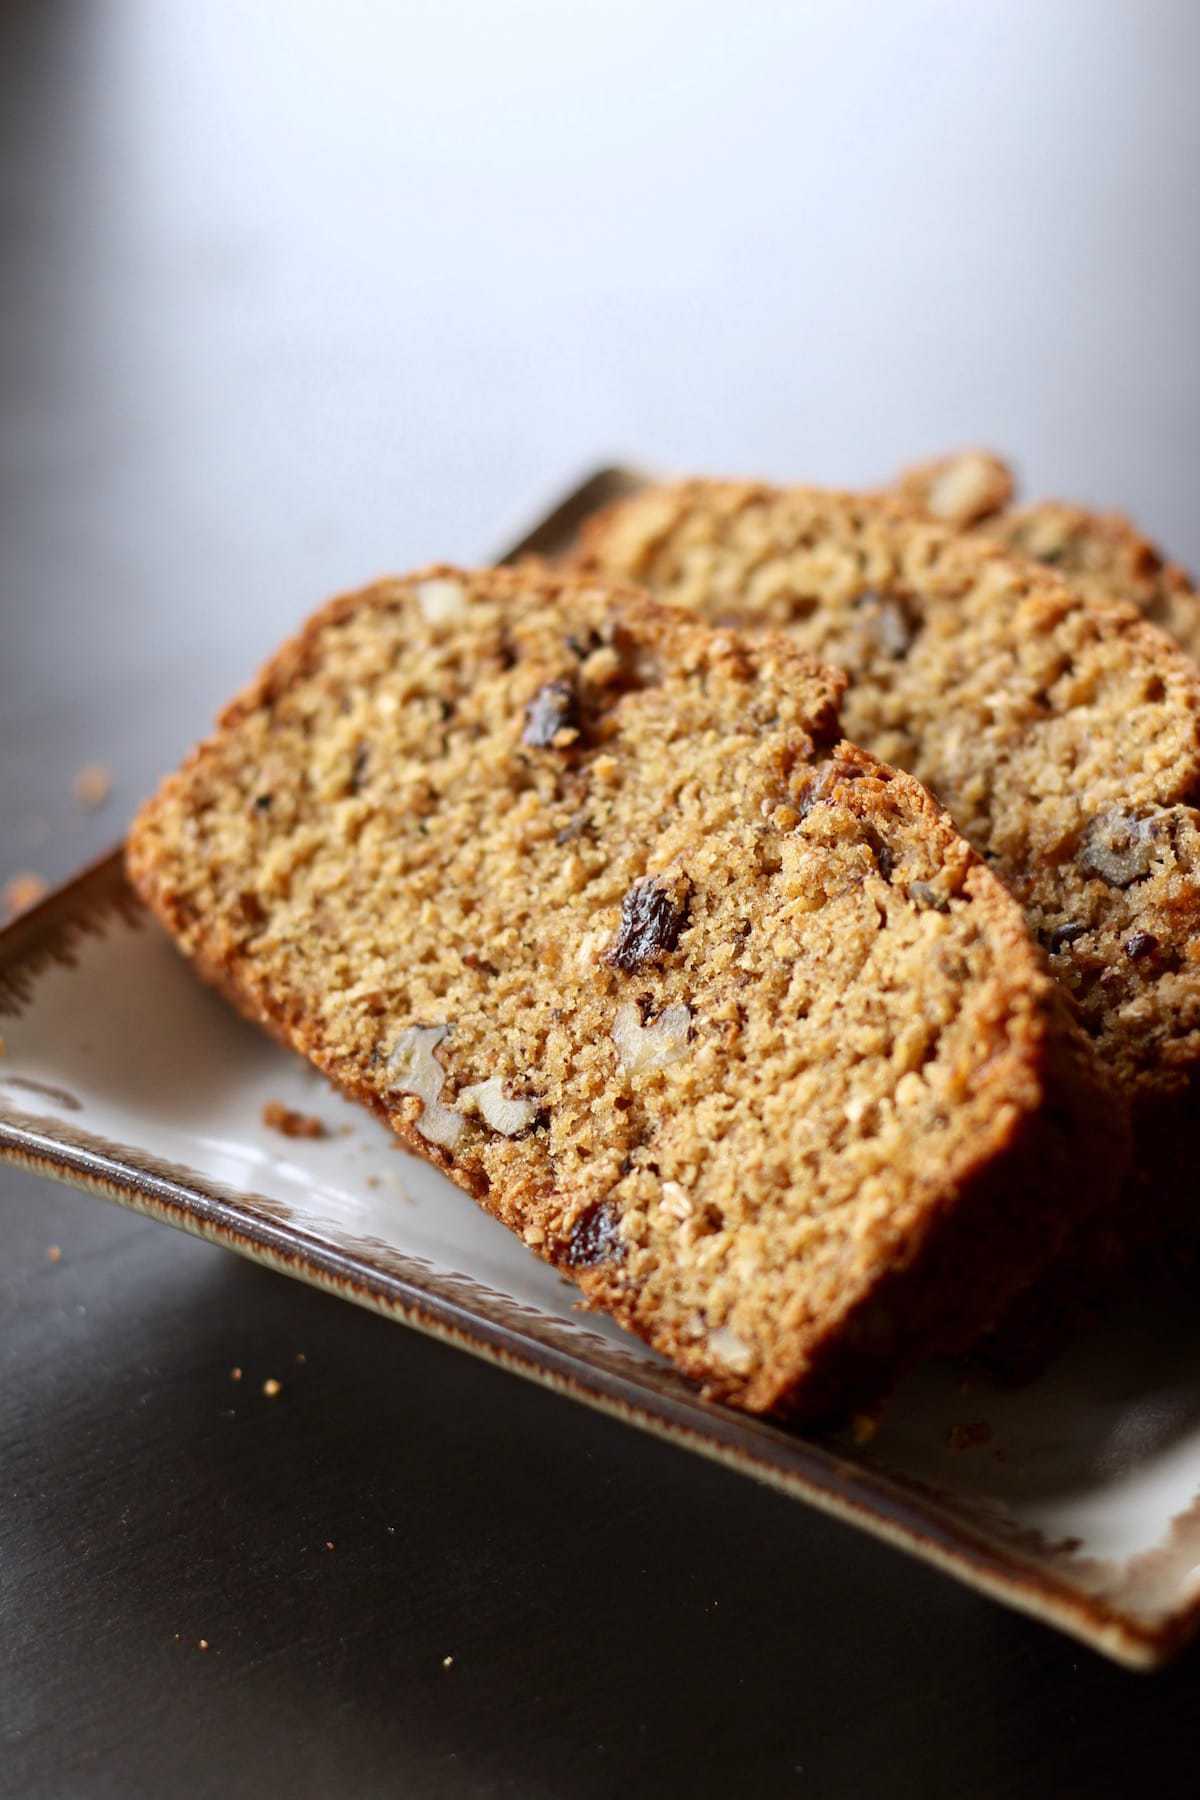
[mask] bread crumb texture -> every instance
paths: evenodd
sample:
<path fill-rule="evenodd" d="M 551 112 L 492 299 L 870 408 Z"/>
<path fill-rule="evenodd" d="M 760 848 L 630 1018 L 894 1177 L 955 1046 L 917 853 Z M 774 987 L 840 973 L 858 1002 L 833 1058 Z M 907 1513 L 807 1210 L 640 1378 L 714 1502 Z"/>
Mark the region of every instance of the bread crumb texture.
<path fill-rule="evenodd" d="M 1019 900 L 1119 1088 L 1150 1104 L 1184 1098 L 1200 1058 L 1200 820 L 1193 804 L 1200 789 L 1200 670 L 1134 608 L 1090 596 L 1043 569 L 888 499 L 748 484 L 700 481 L 647 491 L 598 516 L 584 531 L 583 558 L 598 571 L 644 582 L 655 594 L 714 621 L 786 629 L 799 647 L 842 668 L 851 677 L 841 714 L 848 737 L 919 777 L 945 804 L 961 829 Z"/>
<path fill-rule="evenodd" d="M 1193 658 L 1200 658 L 1200 596 L 1188 571 L 1172 561 L 1125 515 L 1054 500 L 1011 506 L 1015 482 L 1005 461 L 987 451 L 964 451 L 907 469 L 897 478 L 892 491 L 915 507 L 964 528 L 971 527 L 1013 553 L 1052 567 L 1080 591 L 1095 599 L 1127 602 L 1178 641 Z"/>
<path fill-rule="evenodd" d="M 1014 553 L 1053 567 L 1076 589 L 1098 600 L 1118 600 L 1134 605 L 1144 617 L 1170 634 L 1193 658 L 1200 657 L 1200 603 L 1191 576 L 1177 564 L 1168 561 L 1128 518 L 1118 513 L 1096 513 L 1069 503 L 1046 501 L 1017 508 L 981 523 L 979 530 Z"/>
<path fill-rule="evenodd" d="M 919 785 L 838 738 L 840 677 L 778 635 L 748 641 L 599 582 L 531 570 L 470 573 L 440 567 L 332 602 L 272 663 L 138 817 L 128 845 L 132 880 L 210 980 L 389 1123 L 603 1306 L 722 1397 L 751 1408 L 825 1413 L 921 1348 L 979 1332 L 1055 1250 L 1072 1217 L 1112 1189 L 1123 1140 L 1016 906 Z"/>

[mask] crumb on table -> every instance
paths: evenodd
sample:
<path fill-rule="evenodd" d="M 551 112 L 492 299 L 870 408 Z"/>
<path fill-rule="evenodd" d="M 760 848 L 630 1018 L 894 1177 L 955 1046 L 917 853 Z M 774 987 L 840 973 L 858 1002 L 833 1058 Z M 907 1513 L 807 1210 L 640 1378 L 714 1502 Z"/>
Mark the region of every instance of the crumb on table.
<path fill-rule="evenodd" d="M 946 1441 L 948 1448 L 955 1452 L 960 1452 L 988 1444 L 992 1438 L 992 1427 L 984 1421 L 971 1421 L 954 1424 L 949 1430 Z"/>
<path fill-rule="evenodd" d="M 84 810 L 96 810 L 106 802 L 112 790 L 112 774 L 106 765 L 99 763 L 89 763 L 80 767 L 73 780 L 73 794 L 77 805 Z"/>
<path fill-rule="evenodd" d="M 264 1125 L 289 1138 L 319 1139 L 327 1136 L 327 1128 L 320 1119 L 290 1108 L 278 1101 L 270 1101 L 263 1106 L 261 1118 Z"/>
<path fill-rule="evenodd" d="M 282 1390 L 282 1385 L 280 1381 L 273 1377 L 265 1379 L 262 1385 L 262 1392 L 266 1397 L 273 1398 L 277 1396 Z"/>
<path fill-rule="evenodd" d="M 4 912 L 10 919 L 30 908 L 43 898 L 48 891 L 48 885 L 44 879 L 33 871 L 24 870 L 19 872 L 8 880 L 0 894 Z"/>
<path fill-rule="evenodd" d="M 860 1411 L 854 1414 L 851 1423 L 852 1440 L 856 1446 L 863 1446 L 872 1441 L 879 1431 L 880 1417 L 878 1411 Z"/>
<path fill-rule="evenodd" d="M 46 1255 L 49 1261 L 53 1263 L 57 1263 L 61 1260 L 62 1254 L 61 1247 L 56 1244 L 51 1244 L 47 1249 Z"/>

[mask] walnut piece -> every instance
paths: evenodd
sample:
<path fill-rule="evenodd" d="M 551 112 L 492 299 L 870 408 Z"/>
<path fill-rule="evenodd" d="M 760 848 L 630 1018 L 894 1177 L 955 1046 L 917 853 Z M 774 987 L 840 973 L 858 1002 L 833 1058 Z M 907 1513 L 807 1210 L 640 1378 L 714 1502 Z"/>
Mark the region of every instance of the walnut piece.
<path fill-rule="evenodd" d="M 1156 821 L 1152 818 L 1140 818 L 1116 806 L 1092 819 L 1086 831 L 1078 858 L 1079 866 L 1088 874 L 1096 876 L 1112 887 L 1123 889 L 1147 877 L 1152 869 L 1155 851 Z"/>
<path fill-rule="evenodd" d="M 461 615 L 466 607 L 466 593 L 461 583 L 452 579 L 441 577 L 433 577 L 417 583 L 414 592 L 424 618 L 430 623 L 445 623 Z"/>
<path fill-rule="evenodd" d="M 668 1180 L 662 1183 L 660 1204 L 663 1210 L 676 1219 L 683 1222 L 690 1218 L 693 1212 L 692 1202 L 684 1187 L 679 1182 Z"/>
<path fill-rule="evenodd" d="M 447 1076 L 435 1054 L 436 1047 L 450 1034 L 450 1025 L 443 1024 L 434 1026 L 412 1026 L 401 1035 L 390 1056 L 388 1066 L 396 1092 L 417 1096 L 423 1103 L 423 1109 L 415 1127 L 427 1141 L 448 1149 L 454 1146 L 464 1126 L 464 1119 L 459 1112 L 442 1104 L 440 1097 Z"/>
<path fill-rule="evenodd" d="M 538 1110 L 536 1102 L 528 1098 L 511 1098 L 505 1095 L 500 1077 L 493 1076 L 484 1081 L 464 1088 L 458 1096 L 459 1106 L 465 1115 L 477 1111 L 489 1126 L 506 1137 L 517 1137 L 534 1123 Z"/>
<path fill-rule="evenodd" d="M 728 1325 L 723 1325 L 708 1333 L 708 1348 L 717 1359 L 735 1373 L 748 1373 L 754 1363 L 753 1348 Z"/>
<path fill-rule="evenodd" d="M 631 1001 L 622 1005 L 615 1014 L 611 1033 L 622 1071 L 629 1076 L 664 1068 L 687 1055 L 691 1018 L 690 1008 L 681 1003 L 669 1007 L 648 1023 L 643 1024 L 637 1004 Z"/>
<path fill-rule="evenodd" d="M 881 596 L 867 591 L 859 601 L 864 627 L 881 653 L 895 661 L 903 660 L 917 636 L 917 623 L 901 598 L 889 595 Z"/>
<path fill-rule="evenodd" d="M 981 452 L 967 451 L 948 458 L 930 483 L 927 496 L 927 509 L 934 517 L 963 529 L 990 515 L 1006 505 L 1011 495 L 1011 477 L 998 459 Z"/>

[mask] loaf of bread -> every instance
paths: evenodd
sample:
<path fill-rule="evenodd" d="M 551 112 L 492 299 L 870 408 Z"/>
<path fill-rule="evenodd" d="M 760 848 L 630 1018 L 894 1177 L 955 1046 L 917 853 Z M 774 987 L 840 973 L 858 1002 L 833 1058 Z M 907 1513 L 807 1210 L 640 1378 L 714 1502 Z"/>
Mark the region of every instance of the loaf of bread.
<path fill-rule="evenodd" d="M 1200 661 L 1200 597 L 1188 572 L 1172 561 L 1122 513 L 1094 511 L 1076 504 L 1051 500 L 1011 506 L 1015 483 L 1004 461 L 989 452 L 965 451 L 913 467 L 896 479 L 895 492 L 909 503 L 961 528 L 972 528 L 1014 553 L 1053 567 L 1078 590 L 1096 599 L 1125 601 L 1176 639 L 1189 654 Z"/>
<path fill-rule="evenodd" d="M 750 1409 L 821 1417 L 873 1393 L 918 1352 L 973 1339 L 1053 1254 L 1070 1223 L 1111 1192 L 1127 1153 L 1123 1128 L 1016 905 L 919 784 L 838 738 L 841 679 L 777 635 L 744 641 L 609 585 L 528 570 L 469 573 L 438 567 L 334 601 L 285 647 L 137 817 L 127 853 L 133 883 L 206 978 L 388 1123 L 603 1307 L 721 1398 Z"/>

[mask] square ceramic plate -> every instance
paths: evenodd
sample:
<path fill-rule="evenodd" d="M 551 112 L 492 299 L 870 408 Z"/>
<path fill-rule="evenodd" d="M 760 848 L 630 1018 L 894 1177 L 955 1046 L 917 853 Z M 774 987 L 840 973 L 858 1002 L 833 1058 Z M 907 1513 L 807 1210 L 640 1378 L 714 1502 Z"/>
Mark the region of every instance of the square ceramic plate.
<path fill-rule="evenodd" d="M 663 1361 L 603 1318 L 578 1312 L 576 1291 L 430 1167 L 400 1151 L 380 1124 L 336 1096 L 311 1069 L 253 1031 L 200 984 L 125 886 L 119 852 L 81 875 L 0 933 L 0 1157 L 112 1198 L 441 1338 L 837 1515 L 1134 1667 L 1165 1661 L 1200 1622 L 1200 1322 L 1185 1316 L 1119 1317 L 1021 1390 L 963 1387 L 961 1371 L 931 1365 L 900 1388 L 872 1442 L 859 1446 L 848 1436 L 815 1440 L 707 1402 Z M 638 484 L 629 472 L 603 471 L 582 486 L 510 554 L 561 550 L 589 509 Z M 261 1109 L 271 1100 L 321 1118 L 328 1132 L 322 1139 L 289 1139 L 263 1126 Z"/>

